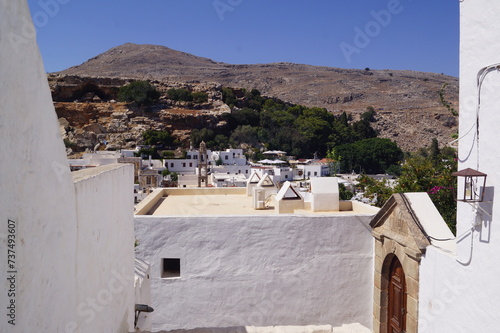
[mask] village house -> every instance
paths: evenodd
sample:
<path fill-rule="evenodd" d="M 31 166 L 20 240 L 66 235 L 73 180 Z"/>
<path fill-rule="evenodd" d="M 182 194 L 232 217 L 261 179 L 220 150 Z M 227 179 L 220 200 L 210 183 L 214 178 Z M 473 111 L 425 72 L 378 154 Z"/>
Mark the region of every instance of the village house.
<path fill-rule="evenodd" d="M 134 217 L 132 190 L 135 169 L 129 164 L 106 164 L 71 173 L 35 36 L 26 0 L 20 1 L 0 1 L 0 76 L 4 84 L 0 92 L 0 135 L 1 145 L 0 176 L 0 253 L 5 259 L 0 274 L 3 285 L 0 301 L 3 311 L 0 332 L 130 332 L 156 329 L 226 332 L 232 328 L 242 332 L 368 332 L 497 332 L 500 325 L 500 287 L 496 267 L 500 257 L 499 202 L 495 202 L 495 186 L 500 183 L 498 129 L 499 118 L 497 93 L 500 82 L 500 44 L 496 42 L 500 34 L 500 4 L 492 0 L 461 1 L 460 92 L 460 129 L 458 139 L 450 144 L 458 145 L 457 236 L 451 233 L 426 193 L 394 194 L 380 210 L 354 201 L 339 201 L 336 178 L 312 178 L 309 190 L 304 192 L 285 181 L 279 192 L 269 174 L 250 175 L 246 188 L 157 189 L 139 205 Z"/>
<path fill-rule="evenodd" d="M 151 265 L 151 305 L 156 309 L 152 319 L 152 330 L 192 329 L 200 327 L 269 326 L 277 325 L 302 326 L 314 324 L 336 326 L 359 323 L 367 327 L 371 326 L 372 308 L 371 303 L 373 279 L 373 238 L 368 224 L 379 209 L 357 202 L 339 202 L 337 178 L 314 178 L 309 193 L 301 192 L 288 182 L 278 191 L 270 179 L 271 188 L 266 193 L 265 176 L 253 189 L 253 194 L 248 196 L 245 188 L 226 188 L 158 189 L 137 206 L 135 218 L 136 237 L 138 241 L 136 256 Z M 262 207 L 259 203 L 261 188 L 265 199 L 271 197 Z"/>

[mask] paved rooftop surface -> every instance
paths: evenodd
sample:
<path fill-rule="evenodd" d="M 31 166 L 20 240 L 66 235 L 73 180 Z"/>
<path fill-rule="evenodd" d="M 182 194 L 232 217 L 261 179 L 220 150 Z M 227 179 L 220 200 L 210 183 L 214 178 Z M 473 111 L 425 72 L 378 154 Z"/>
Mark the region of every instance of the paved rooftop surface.
<path fill-rule="evenodd" d="M 268 215 L 275 214 L 274 205 L 266 210 L 255 210 L 252 206 L 252 198 L 245 195 L 217 195 L 170 195 L 159 200 L 153 209 L 152 215 Z"/>
<path fill-rule="evenodd" d="M 266 204 L 267 209 L 261 210 L 257 210 L 253 208 L 253 198 L 244 194 L 186 194 L 180 195 L 176 194 L 165 194 L 157 195 L 157 199 L 154 199 L 154 204 L 145 212 L 139 213 L 138 215 L 172 216 L 195 215 L 276 215 L 277 213 L 274 208 L 274 197 L 269 198 Z M 338 211 L 329 211 L 315 212 L 308 210 L 295 210 L 295 214 L 314 215 L 375 214 L 370 208 Z"/>

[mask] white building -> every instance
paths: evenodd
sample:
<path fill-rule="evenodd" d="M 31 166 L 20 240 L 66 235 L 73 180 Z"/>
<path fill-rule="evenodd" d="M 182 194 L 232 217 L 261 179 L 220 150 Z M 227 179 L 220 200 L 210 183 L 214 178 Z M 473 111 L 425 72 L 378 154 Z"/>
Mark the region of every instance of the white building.
<path fill-rule="evenodd" d="M 208 159 L 208 164 L 210 179 L 210 186 L 218 187 L 227 186 L 243 186 L 245 183 L 242 177 L 248 178 L 250 174 L 250 165 L 247 164 L 247 161 L 242 149 L 228 149 L 224 151 L 207 151 Z M 198 183 L 198 150 L 191 150 L 186 153 L 186 159 L 169 159 L 165 160 L 165 165 L 171 172 L 175 172 L 179 174 L 178 187 L 184 188 L 189 187 L 197 187 Z M 222 163 L 218 165 L 219 158 Z"/>
<path fill-rule="evenodd" d="M 212 165 L 209 172 L 213 173 L 234 174 L 239 174 L 244 175 L 248 178 L 251 172 L 251 166 L 249 165 L 223 165 L 217 166 Z"/>
<path fill-rule="evenodd" d="M 166 159 L 165 162 L 165 166 L 170 172 L 174 172 L 182 174 L 194 174 L 196 173 L 196 169 L 198 165 L 198 160 L 196 159 Z"/>
<path fill-rule="evenodd" d="M 250 174 L 253 172 L 257 173 L 262 178 L 266 173 L 270 176 L 275 184 L 278 184 L 293 180 L 293 169 L 289 167 L 275 166 L 252 166 L 251 169 Z"/>
<path fill-rule="evenodd" d="M 219 173 L 212 173 L 210 176 L 211 180 L 211 184 L 212 183 L 214 187 L 246 187 L 247 182 L 247 178 L 248 177 L 243 174 L 239 174 Z"/>
<path fill-rule="evenodd" d="M 336 199 L 327 186 L 313 179 L 311 195 L 301 196 L 287 182 L 276 196 L 275 209 L 254 209 L 259 198 L 246 195 L 245 189 L 159 189 L 141 204 L 135 218 L 136 236 L 132 230 L 132 166 L 110 164 L 70 174 L 65 153 L 26 1 L 0 1 L 0 76 L 5 84 L 1 90 L 0 154 L 10 158 L 0 160 L 2 190 L 0 196 L 0 252 L 5 258 L 0 278 L 4 286 L 0 301 L 5 311 L 0 326 L 0 332 L 134 332 L 134 303 L 151 303 L 157 307 L 155 316 L 139 318 L 139 323 L 162 329 L 213 327 L 296 325 L 321 325 L 321 332 L 333 332 L 332 326 L 358 322 L 376 332 L 418 332 L 497 332 L 500 325 L 500 286 L 497 282 L 500 245 L 495 187 L 500 181 L 497 159 L 500 153 L 497 142 L 499 70 L 500 4 L 492 0 L 461 1 L 461 48 L 459 169 L 471 168 L 487 174 L 486 186 L 470 186 L 471 193 L 484 194 L 483 202 L 458 202 L 457 237 L 453 236 L 425 193 L 394 194 L 380 211 L 355 202 L 339 202 L 338 209 L 325 209 L 316 203 L 332 203 Z M 138 245 L 137 254 L 147 261 L 134 261 L 134 239 Z M 459 181 L 459 194 L 468 189 Z M 150 295 L 148 289 L 150 282 L 154 293 Z"/>
<path fill-rule="evenodd" d="M 97 166 L 113 164 L 118 163 L 118 161 L 122 156 L 120 152 L 112 151 L 98 151 L 93 153 L 84 153 L 81 158 L 77 159 L 68 159 L 68 162 L 72 170 L 78 170 Z"/>
<path fill-rule="evenodd" d="M 487 174 L 486 187 L 477 189 L 485 193 L 484 203 L 470 203 L 458 202 L 456 251 L 451 252 L 432 246 L 428 248 L 422 259 L 420 273 L 419 332 L 497 332 L 500 326 L 500 286 L 497 281 L 500 257 L 500 232 L 496 227 L 500 222 L 500 217 L 495 213 L 500 207 L 500 203 L 494 195 L 496 185 L 500 184 L 500 171 L 498 164 L 500 149 L 498 142 L 498 126 L 500 120 L 498 92 L 500 87 L 500 45 L 498 41 L 500 37 L 500 2 L 492 0 L 484 0 L 470 1 L 460 1 L 461 18 L 460 31 L 460 89 L 459 170 L 471 168 Z M 462 182 L 459 178 L 459 194 L 463 192 Z"/>
<path fill-rule="evenodd" d="M 329 166 L 323 163 L 312 163 L 310 164 L 301 164 L 297 165 L 297 171 L 301 171 L 302 177 L 299 177 L 299 179 L 308 179 L 312 177 L 326 177 L 330 175 L 330 171 Z"/>
<path fill-rule="evenodd" d="M 308 179 L 312 177 L 325 177 L 330 176 L 330 168 L 329 164 L 328 159 L 319 160 L 305 159 L 299 160 L 291 160 L 290 163 L 294 170 L 294 179 L 299 180 Z"/>
<path fill-rule="evenodd" d="M 255 209 L 255 197 L 247 196 L 245 188 L 159 189 L 138 205 L 135 219 L 136 237 L 140 242 L 135 252 L 139 258 L 151 263 L 151 281 L 152 305 L 155 309 L 152 320 L 153 330 L 165 330 L 216 327 L 223 333 L 225 327 L 290 325 L 295 326 L 322 325 L 321 333 L 343 324 L 358 323 L 370 327 L 372 319 L 373 265 L 373 240 L 368 223 L 379 209 L 356 202 L 341 202 L 339 207 L 338 192 L 332 184 L 322 188 L 319 184 L 306 203 L 302 196 L 286 185 L 279 194 L 280 202 L 270 198 L 268 209 Z M 298 331 L 315 331 L 311 328 L 301 327 Z"/>
<path fill-rule="evenodd" d="M 223 165 L 232 165 L 243 166 L 247 165 L 247 161 L 246 157 L 243 152 L 243 149 L 227 149 L 224 151 L 216 151 L 212 152 L 211 157 L 209 154 L 209 160 L 214 161 L 214 165 L 217 160 L 221 160 Z"/>

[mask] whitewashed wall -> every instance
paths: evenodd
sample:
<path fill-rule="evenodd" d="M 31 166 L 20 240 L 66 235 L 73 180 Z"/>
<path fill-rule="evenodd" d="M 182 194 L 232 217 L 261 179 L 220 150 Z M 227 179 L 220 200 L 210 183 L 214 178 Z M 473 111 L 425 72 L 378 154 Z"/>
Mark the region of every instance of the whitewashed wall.
<path fill-rule="evenodd" d="M 347 216 L 303 216 L 281 215 L 277 216 L 171 217 L 135 217 L 136 238 L 139 242 L 137 257 L 151 264 L 152 305 L 155 310 L 153 317 L 153 330 L 205 327 L 255 326 L 329 324 L 337 326 L 355 321 L 371 328 L 373 281 L 373 241 L 368 223 L 373 215 Z M 177 279 L 161 279 L 161 258 L 181 258 L 181 277 Z"/>
<path fill-rule="evenodd" d="M 113 164 L 74 172 L 78 218 L 78 230 L 76 248 L 76 267 L 78 304 L 77 308 L 78 322 L 81 332 L 126 332 L 133 327 L 134 307 L 134 259 L 133 204 L 134 200 L 132 190 L 134 174 L 134 168 L 132 164 Z"/>
<path fill-rule="evenodd" d="M 136 258 L 135 261 L 135 279 L 134 283 L 135 291 L 134 300 L 135 298 L 135 304 L 146 305 L 151 305 L 151 294 L 150 265 L 143 261 Z M 137 319 L 137 328 L 142 331 L 151 331 L 151 318 L 154 314 L 154 310 L 153 313 L 143 312 L 140 313 Z"/>
<path fill-rule="evenodd" d="M 198 165 L 198 160 L 196 159 L 168 159 L 166 160 L 165 161 L 165 165 L 168 169 L 169 171 L 173 172 L 190 174 L 194 174 Z"/>
<path fill-rule="evenodd" d="M 128 181 L 129 171 L 115 171 L 111 177 L 99 176 L 95 179 L 82 180 L 75 185 L 66 160 L 66 155 L 41 58 L 36 43 L 36 37 L 26 0 L 0 0 L 0 143 L 0 293 L 0 332 L 101 332 L 101 326 L 108 332 L 127 332 L 133 315 L 128 309 L 133 304 L 124 304 L 130 292 L 133 298 L 133 283 L 113 295 L 113 311 L 102 309 L 98 302 L 94 319 L 87 323 L 82 312 L 88 310 L 85 302 L 96 297 L 106 297 L 104 290 L 110 286 L 110 270 L 121 264 L 120 269 L 129 269 L 133 276 L 133 255 L 128 248 L 133 248 L 132 212 L 123 205 L 132 205 L 132 177 Z M 120 194 L 103 189 L 103 185 L 112 185 L 128 194 Z M 119 218 L 120 229 L 114 234 L 110 229 L 117 226 Z M 119 242 L 115 236 L 124 237 Z M 132 265 L 125 264 L 129 259 Z M 120 170 L 129 170 L 122 166 Z"/>
<path fill-rule="evenodd" d="M 493 218 L 481 212 L 476 213 L 473 207 L 464 203 L 459 203 L 458 208 L 457 227 L 459 236 L 456 255 L 447 255 L 434 248 L 429 248 L 421 263 L 420 280 L 419 332 L 497 332 L 500 326 L 500 285 L 497 280 L 500 275 L 500 233 L 498 227 L 500 220 L 498 213 L 500 203 L 495 192 L 500 182 L 498 127 L 500 123 L 500 100 L 497 95 L 500 90 L 500 74 L 497 69 L 486 75 L 481 91 L 481 107 L 479 113 L 479 148 L 476 141 L 476 110 L 478 103 L 477 74 L 483 68 L 490 65 L 500 63 L 500 20 L 500 3 L 495 0 L 465 0 L 460 3 L 461 12 L 460 117 L 459 170 L 469 167 L 488 174 L 486 200 L 494 202 L 481 205 Z M 468 231 L 475 222 L 479 223 L 472 234 Z M 460 264 L 457 259 L 465 264 Z"/>
<path fill-rule="evenodd" d="M 0 157 L 0 288 L 0 332 L 28 332 L 36 330 L 42 332 L 65 332 L 66 324 L 76 319 L 76 270 L 74 260 L 76 253 L 76 207 L 73 183 L 66 161 L 65 149 L 59 133 L 59 128 L 43 66 L 36 43 L 34 30 L 26 1 L 0 0 Z M 14 248 L 8 248 L 8 219 L 16 221 Z M 15 326 L 8 323 L 10 312 L 7 308 L 11 301 L 15 302 Z M 15 274 L 8 273 L 8 250 L 12 251 Z M 13 297 L 9 297 L 7 290 L 15 289 Z M 15 275 L 12 285 L 6 278 Z"/>

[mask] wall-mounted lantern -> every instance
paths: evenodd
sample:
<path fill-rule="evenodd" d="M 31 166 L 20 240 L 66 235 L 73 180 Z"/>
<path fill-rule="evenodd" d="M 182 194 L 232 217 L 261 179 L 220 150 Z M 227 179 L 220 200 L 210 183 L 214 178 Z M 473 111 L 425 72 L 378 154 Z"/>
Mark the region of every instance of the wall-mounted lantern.
<path fill-rule="evenodd" d="M 458 179 L 459 183 L 462 182 L 461 178 L 463 178 L 463 193 L 457 193 L 457 201 L 468 202 L 482 202 L 484 198 L 484 190 L 486 183 L 486 174 L 470 168 L 467 168 L 454 173 L 451 175 L 459 177 Z M 483 188 L 481 191 L 481 187 Z"/>

